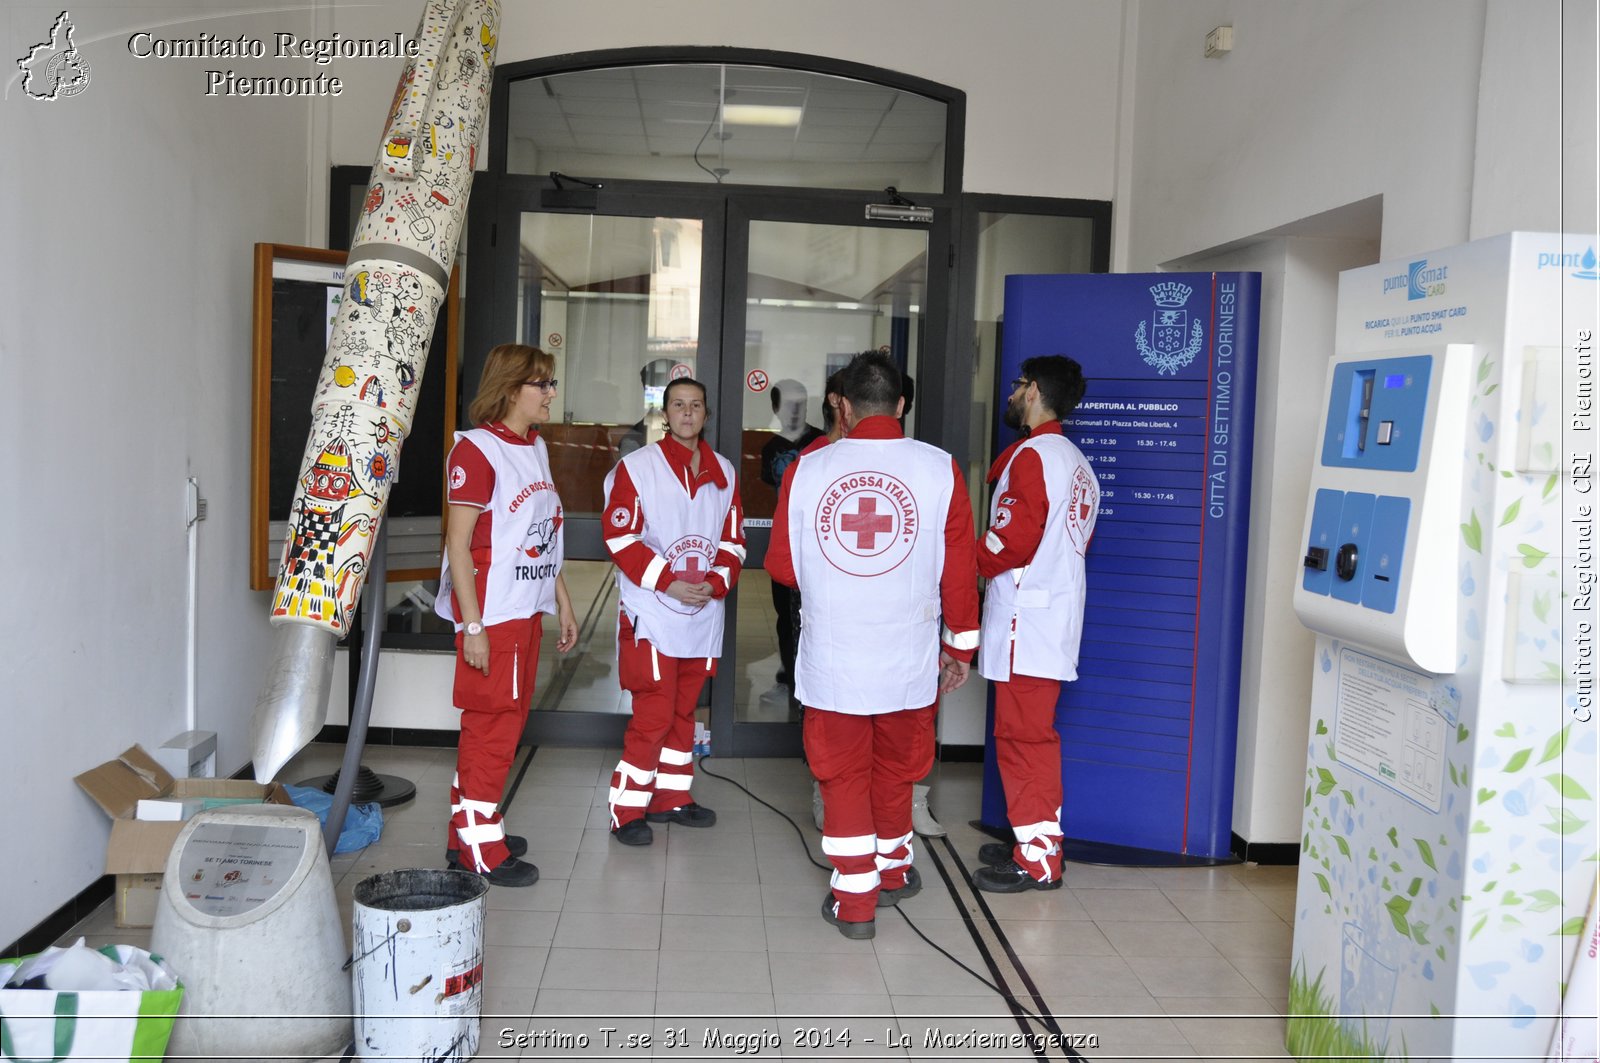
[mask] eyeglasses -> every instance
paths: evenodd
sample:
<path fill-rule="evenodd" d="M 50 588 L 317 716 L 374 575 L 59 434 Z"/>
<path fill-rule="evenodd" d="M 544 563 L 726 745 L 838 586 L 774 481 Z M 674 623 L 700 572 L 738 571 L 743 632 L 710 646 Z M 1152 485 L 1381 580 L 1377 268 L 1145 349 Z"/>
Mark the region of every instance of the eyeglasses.
<path fill-rule="evenodd" d="M 1025 388 L 1032 383 L 1031 379 L 1024 377 L 1018 377 L 1012 381 L 1012 387 L 1013 391 Z"/>
<path fill-rule="evenodd" d="M 548 392 L 552 392 L 556 390 L 559 382 L 556 378 L 545 380 L 531 380 L 523 382 L 524 387 L 534 387 L 542 391 Z"/>

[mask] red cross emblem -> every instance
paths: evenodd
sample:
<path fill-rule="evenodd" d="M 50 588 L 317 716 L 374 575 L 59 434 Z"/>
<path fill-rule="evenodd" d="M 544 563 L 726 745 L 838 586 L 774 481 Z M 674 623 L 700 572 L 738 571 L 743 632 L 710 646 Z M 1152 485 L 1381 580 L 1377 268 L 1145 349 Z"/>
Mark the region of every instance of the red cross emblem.
<path fill-rule="evenodd" d="M 842 532 L 853 532 L 856 537 L 855 544 L 858 551 L 870 552 L 876 550 L 876 538 L 879 533 L 893 533 L 894 520 L 891 514 L 877 512 L 877 497 L 864 495 L 859 498 L 858 510 L 854 513 L 845 514 L 840 518 L 839 525 Z"/>
<path fill-rule="evenodd" d="M 681 567 L 672 570 L 672 576 L 687 583 L 699 583 L 704 582 L 704 577 L 709 573 L 702 566 L 702 556 L 696 553 L 688 553 L 679 559 Z"/>
<path fill-rule="evenodd" d="M 852 576 L 873 578 L 894 570 L 908 558 L 914 548 L 920 531 L 920 518 L 916 502 L 907 484 L 890 473 L 873 470 L 846 473 L 820 492 L 814 516 L 817 545 L 824 559 L 837 570 Z"/>

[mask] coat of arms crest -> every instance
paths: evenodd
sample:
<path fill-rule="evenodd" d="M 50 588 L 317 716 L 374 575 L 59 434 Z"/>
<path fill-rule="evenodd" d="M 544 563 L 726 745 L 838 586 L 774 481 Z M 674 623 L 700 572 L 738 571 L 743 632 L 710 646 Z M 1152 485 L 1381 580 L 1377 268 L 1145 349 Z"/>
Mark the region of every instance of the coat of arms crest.
<path fill-rule="evenodd" d="M 1174 373 L 1190 364 L 1201 348 L 1203 340 L 1203 324 L 1198 318 L 1191 322 L 1185 306 L 1193 291 L 1189 286 L 1176 282 L 1161 282 L 1149 288 L 1157 306 L 1150 320 L 1140 322 L 1135 335 L 1136 345 L 1145 363 L 1157 369 L 1158 373 Z"/>

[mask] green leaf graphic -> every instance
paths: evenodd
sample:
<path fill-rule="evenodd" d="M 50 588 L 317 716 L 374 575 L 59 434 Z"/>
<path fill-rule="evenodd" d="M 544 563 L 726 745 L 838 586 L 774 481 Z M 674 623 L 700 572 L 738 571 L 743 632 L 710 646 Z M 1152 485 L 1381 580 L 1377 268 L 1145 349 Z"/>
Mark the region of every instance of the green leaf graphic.
<path fill-rule="evenodd" d="M 1356 803 L 1352 793 L 1347 789 L 1341 789 L 1340 794 L 1353 809 Z"/>
<path fill-rule="evenodd" d="M 1414 840 L 1423 861 L 1430 869 L 1437 870 L 1431 846 L 1422 839 L 1418 838 Z"/>
<path fill-rule="evenodd" d="M 1555 892 L 1544 889 L 1530 891 L 1529 910 L 1533 912 L 1543 912 L 1559 906 L 1561 902 L 1560 896 Z"/>
<path fill-rule="evenodd" d="M 1581 934 L 1583 929 L 1584 917 L 1580 916 L 1576 916 L 1562 923 L 1562 924 L 1557 932 L 1553 936 L 1577 936 Z"/>
<path fill-rule="evenodd" d="M 1532 748 L 1526 748 L 1516 752 L 1510 759 L 1503 770 L 1506 773 L 1514 773 L 1520 770 L 1528 761 L 1532 754 Z"/>
<path fill-rule="evenodd" d="M 1324 721 L 1319 718 L 1316 723 L 1315 734 L 1320 736 L 1328 733 L 1328 729 Z"/>
<path fill-rule="evenodd" d="M 1495 796 L 1498 791 L 1489 789 L 1480 788 L 1477 792 L 1477 799 L 1478 803 L 1482 803 L 1486 802 Z"/>
<path fill-rule="evenodd" d="M 1549 593 L 1534 594 L 1531 605 L 1532 612 L 1540 622 L 1548 622 L 1548 617 L 1551 600 Z"/>
<path fill-rule="evenodd" d="M 1554 760 L 1564 752 L 1570 733 L 1572 724 L 1569 724 L 1548 741 L 1539 762 L 1541 764 Z"/>
<path fill-rule="evenodd" d="M 1308 786 L 1305 793 L 1304 804 L 1305 807 L 1309 807 L 1312 800 L 1312 788 Z"/>
<path fill-rule="evenodd" d="M 1325 768 L 1317 767 L 1319 781 L 1316 789 L 1318 796 L 1325 796 L 1333 791 L 1338 786 L 1335 777 Z"/>
<path fill-rule="evenodd" d="M 1472 940 L 1483 928 L 1486 924 L 1489 916 L 1486 914 L 1479 918 L 1472 928 L 1468 935 L 1468 941 Z"/>
<path fill-rule="evenodd" d="M 1414 877 L 1411 882 L 1406 891 L 1408 896 L 1415 898 L 1420 890 L 1422 885 L 1422 879 L 1419 877 Z"/>
<path fill-rule="evenodd" d="M 1508 721 L 1499 728 L 1495 730 L 1494 734 L 1499 737 L 1514 738 L 1517 736 L 1517 731 L 1514 723 Z"/>
<path fill-rule="evenodd" d="M 1393 847 L 1398 847 L 1397 834 L 1397 829 L 1392 826 L 1386 835 L 1390 841 Z"/>
<path fill-rule="evenodd" d="M 1389 900 L 1385 906 L 1397 931 L 1403 936 L 1410 936 L 1410 926 L 1405 916 L 1411 906 L 1410 899 L 1396 895 Z"/>
<path fill-rule="evenodd" d="M 1544 558 L 1548 556 L 1548 552 L 1537 548 L 1529 544 L 1523 543 L 1517 546 L 1518 552 L 1523 555 L 1523 563 L 1526 568 L 1535 568 Z"/>
<path fill-rule="evenodd" d="M 1466 743 L 1470 732 L 1464 724 L 1458 724 L 1457 735 L 1457 739 L 1458 743 Z"/>
<path fill-rule="evenodd" d="M 1519 498 L 1510 505 L 1504 512 L 1499 522 L 1499 527 L 1504 527 L 1516 519 L 1521 507 L 1521 499 Z"/>
<path fill-rule="evenodd" d="M 1341 853 L 1348 858 L 1352 857 L 1351 851 L 1347 842 L 1343 836 L 1335 836 L 1335 841 Z"/>
<path fill-rule="evenodd" d="M 1460 525 L 1464 543 L 1471 550 L 1481 553 L 1482 543 L 1482 529 L 1475 510 L 1470 513 L 1469 523 Z"/>
<path fill-rule="evenodd" d="M 1492 364 L 1489 360 L 1488 354 L 1484 356 L 1478 368 L 1476 382 L 1481 385 L 1489 376 L 1492 370 Z"/>
<path fill-rule="evenodd" d="M 1322 873 L 1314 872 L 1314 877 L 1318 882 L 1321 890 L 1331 898 L 1331 888 L 1327 879 Z"/>
<path fill-rule="evenodd" d="M 1566 774 L 1558 773 L 1544 777 L 1563 797 L 1578 800 L 1588 800 L 1591 796 L 1588 791 L 1575 780 Z"/>
<path fill-rule="evenodd" d="M 1547 810 L 1555 817 L 1554 822 L 1543 825 L 1547 829 L 1563 835 L 1574 833 L 1587 825 L 1587 821 L 1583 820 L 1566 809 L 1547 806 Z"/>
<path fill-rule="evenodd" d="M 1541 497 L 1547 499 L 1555 488 L 1559 482 L 1559 474 L 1552 472 L 1549 476 L 1541 492 Z"/>

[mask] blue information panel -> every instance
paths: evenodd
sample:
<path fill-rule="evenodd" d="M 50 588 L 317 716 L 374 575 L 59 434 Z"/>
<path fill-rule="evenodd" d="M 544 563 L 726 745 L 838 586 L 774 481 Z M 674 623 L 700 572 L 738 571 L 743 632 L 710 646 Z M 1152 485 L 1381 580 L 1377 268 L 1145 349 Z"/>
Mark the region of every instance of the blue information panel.
<path fill-rule="evenodd" d="M 1093 465 L 1103 493 L 1098 522 L 1087 556 L 1088 595 L 1078 681 L 1064 685 L 1055 723 L 1062 737 L 1063 829 L 1068 839 L 1204 857 L 1229 854 L 1249 510 L 1260 275 L 1256 273 L 1029 275 L 1007 277 L 997 411 L 1003 413 L 1010 385 L 1025 357 L 1065 353 L 1084 366 L 1088 394 L 1064 427 Z M 993 757 L 992 698 L 983 805 L 984 823 L 1005 827 L 1005 799 Z M 999 448 L 1016 437 L 996 420 Z"/>

